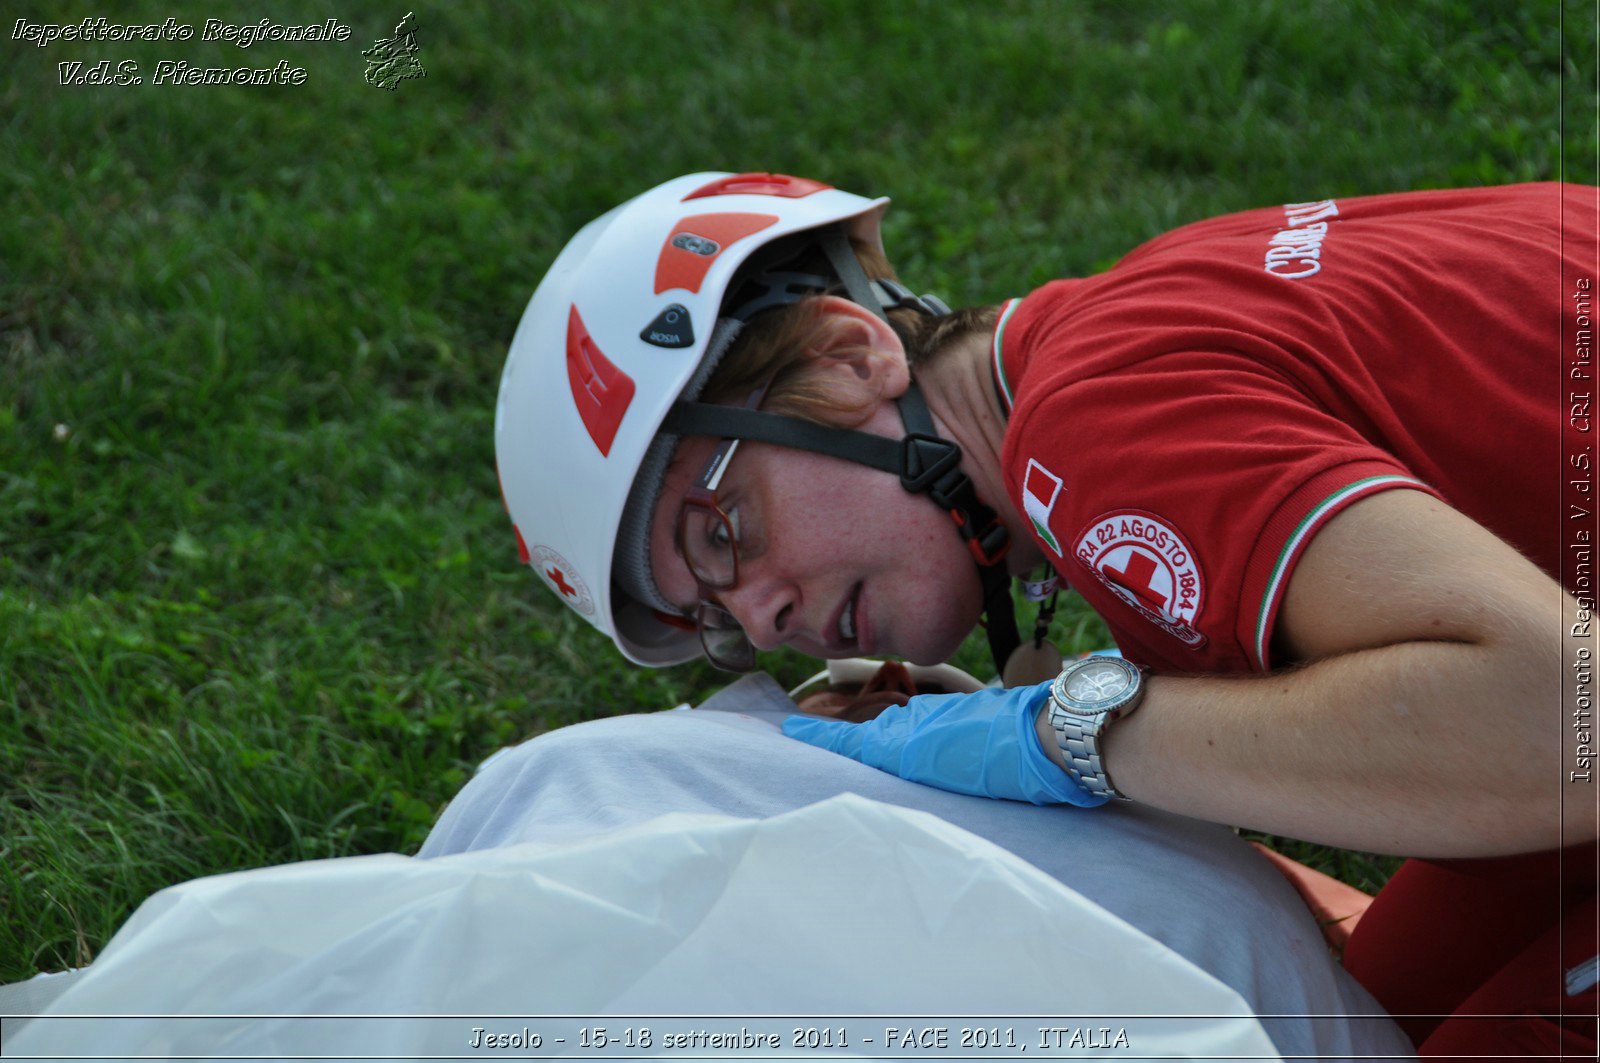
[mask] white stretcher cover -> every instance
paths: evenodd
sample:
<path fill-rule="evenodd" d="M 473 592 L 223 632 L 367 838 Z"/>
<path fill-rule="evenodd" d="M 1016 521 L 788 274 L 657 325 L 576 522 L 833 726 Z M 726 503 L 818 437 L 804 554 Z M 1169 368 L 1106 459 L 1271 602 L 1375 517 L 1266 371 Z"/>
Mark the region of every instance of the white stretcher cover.
<path fill-rule="evenodd" d="M 1105 1026 L 1121 1032 L 1137 1056 L 1280 1058 L 1241 996 L 1184 958 L 1008 852 L 933 816 L 847 794 L 764 820 L 675 813 L 575 844 L 525 844 L 428 860 L 386 855 L 309 862 L 201 879 L 166 889 L 145 902 L 96 959 L 38 1018 L 7 1030 L 6 1059 L 40 1055 L 266 1057 L 355 1055 L 391 1059 L 468 1055 L 476 1016 L 730 1016 L 716 1026 L 738 1026 L 742 1016 L 1044 1016 L 1063 1028 L 1084 1028 L 1082 1057 L 1105 1057 Z M 851 1049 L 808 1053 L 846 1058 L 883 1052 L 880 1022 L 850 1018 Z M 1068 1035 L 1049 1053 L 1038 1051 L 1036 1029 L 998 1021 L 986 1025 L 1015 1025 L 1029 1057 L 1078 1055 Z M 442 1015 L 462 1019 L 309 1020 L 289 1016 Z M 226 1019 L 67 1018 L 86 1015 L 227 1015 Z M 659 1043 L 636 1057 L 723 1055 L 662 1050 Z"/>

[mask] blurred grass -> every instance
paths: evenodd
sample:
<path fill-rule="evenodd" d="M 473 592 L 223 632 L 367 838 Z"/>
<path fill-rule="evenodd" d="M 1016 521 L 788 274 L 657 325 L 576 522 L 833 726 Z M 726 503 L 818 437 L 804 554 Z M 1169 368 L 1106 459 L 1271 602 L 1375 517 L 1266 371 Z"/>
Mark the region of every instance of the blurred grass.
<path fill-rule="evenodd" d="M 895 196 L 884 237 L 902 276 L 957 303 L 999 300 L 1061 275 L 1102 270 L 1143 239 L 1195 218 L 1265 204 L 1390 190 L 1567 178 L 1595 182 L 1593 10 L 1577 4 L 1429 0 L 1415 3 L 818 2 L 544 2 L 513 7 L 461 4 L 416 8 L 424 77 L 386 93 L 363 83 L 360 49 L 388 33 L 405 8 L 311 2 L 272 12 L 283 23 L 342 18 L 354 35 L 342 43 L 57 43 L 45 49 L 6 39 L 0 86 L 0 887 L 0 982 L 88 961 L 145 895 L 180 879 L 250 866 L 414 847 L 475 762 L 500 745 L 596 715 L 663 708 L 721 685 L 710 669 L 634 670 L 522 572 L 495 487 L 490 423 L 499 369 L 522 306 L 567 235 L 620 200 L 683 171 L 767 169 L 814 176 L 854 191 Z M 161 57 L 205 65 L 304 65 L 300 87 L 155 86 L 147 80 Z M 1290 854 L 1367 889 L 1380 884 L 1395 862 L 1291 843 Z M 138 60 L 144 86 L 59 87 L 58 61 Z M 120 22 L 261 18 L 255 8 L 143 3 L 117 7 Z M 1069 605 L 1055 628 L 1073 650 L 1107 643 L 1098 620 Z M 102 11 L 70 3 L 13 7 L 10 17 L 70 23 Z M 798 681 L 814 663 L 779 654 L 764 663 L 784 681 Z M 958 663 L 988 671 L 977 639 Z"/>

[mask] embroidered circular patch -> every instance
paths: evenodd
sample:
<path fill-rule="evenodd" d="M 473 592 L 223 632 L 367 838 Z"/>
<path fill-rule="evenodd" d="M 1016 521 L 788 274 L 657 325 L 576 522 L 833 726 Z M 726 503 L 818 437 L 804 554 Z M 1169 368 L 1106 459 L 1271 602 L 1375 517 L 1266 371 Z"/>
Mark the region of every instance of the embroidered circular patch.
<path fill-rule="evenodd" d="M 535 546 L 531 552 L 531 564 L 545 582 L 561 597 L 564 602 L 585 616 L 591 616 L 594 611 L 594 603 L 584 582 L 570 563 L 557 552 L 547 546 Z"/>
<path fill-rule="evenodd" d="M 1075 546 L 1076 559 L 1091 571 L 1106 587 L 1151 622 L 1188 645 L 1198 648 L 1208 640 L 1194 625 L 1203 606 L 1204 590 L 1200 566 L 1186 540 L 1171 524 L 1154 515 L 1137 511 L 1102 514 L 1081 534 Z"/>

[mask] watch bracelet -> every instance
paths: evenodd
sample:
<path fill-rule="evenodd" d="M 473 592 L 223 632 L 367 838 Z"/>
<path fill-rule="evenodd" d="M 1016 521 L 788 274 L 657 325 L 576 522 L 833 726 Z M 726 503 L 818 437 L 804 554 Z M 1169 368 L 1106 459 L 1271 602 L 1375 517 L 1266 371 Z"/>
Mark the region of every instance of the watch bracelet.
<path fill-rule="evenodd" d="M 1089 793 L 1125 801 L 1130 800 L 1116 790 L 1103 763 L 1098 735 L 1075 729 L 1069 733 L 1063 725 L 1073 716 L 1051 698 L 1046 707 L 1050 715 L 1050 722 L 1057 744 L 1068 764 L 1067 771 L 1080 786 Z"/>

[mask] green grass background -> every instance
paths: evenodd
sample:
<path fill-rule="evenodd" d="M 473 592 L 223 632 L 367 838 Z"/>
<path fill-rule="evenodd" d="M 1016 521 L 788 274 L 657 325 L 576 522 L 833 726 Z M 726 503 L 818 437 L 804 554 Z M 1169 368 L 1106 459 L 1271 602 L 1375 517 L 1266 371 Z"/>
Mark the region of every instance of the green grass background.
<path fill-rule="evenodd" d="M 957 304 L 1004 299 L 1060 275 L 1100 271 L 1142 240 L 1187 221 L 1230 210 L 1327 196 L 1557 178 L 1595 181 L 1593 5 L 1546 2 L 853 2 L 416 4 L 423 78 L 386 93 L 363 83 L 360 49 L 389 32 L 406 5 L 14 4 L 3 20 L 70 21 L 102 13 L 127 22 L 341 18 L 355 30 L 348 44 L 64 43 L 0 43 L 0 982 L 89 961 L 142 898 L 175 880 L 280 862 L 414 848 L 475 763 L 497 747 L 592 716 L 664 708 L 723 682 L 706 667 L 634 670 L 522 570 L 495 488 L 491 428 L 498 373 L 523 304 L 567 236 L 619 200 L 684 171 L 776 169 L 895 199 L 885 241 L 904 278 Z M 147 78 L 161 57 L 205 65 L 304 65 L 301 87 L 154 87 Z M 139 60 L 147 84 L 121 88 L 57 86 L 57 61 Z M 1296 856 L 1372 889 L 1394 862 L 1295 845 Z M 1097 619 L 1067 607 L 1057 632 L 1075 650 L 1105 644 Z M 810 673 L 812 663 L 778 654 L 765 663 L 786 682 Z M 986 668 L 977 640 L 960 661 Z"/>

